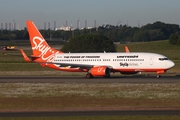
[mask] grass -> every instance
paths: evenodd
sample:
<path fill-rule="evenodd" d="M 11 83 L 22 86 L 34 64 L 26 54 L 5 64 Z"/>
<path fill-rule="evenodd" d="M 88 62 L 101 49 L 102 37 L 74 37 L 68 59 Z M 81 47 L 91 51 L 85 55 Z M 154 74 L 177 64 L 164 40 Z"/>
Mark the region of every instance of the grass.
<path fill-rule="evenodd" d="M 26 40 L 1 40 L 0 42 L 0 46 L 17 46 L 21 47 L 26 46 L 30 46 L 30 42 L 27 38 Z M 61 45 L 65 43 L 65 41 L 62 41 L 58 39 L 53 39 L 55 40 L 47 40 L 47 43 L 50 45 L 57 45 L 57 44 Z"/>
<path fill-rule="evenodd" d="M 89 84 L 67 83 L 62 84 L 46 83 L 47 84 L 41 83 L 0 83 L 0 111 L 56 111 L 88 110 L 106 110 L 129 109 L 180 109 L 180 83 L 172 84 L 125 84 L 115 83 L 107 84 L 109 83 L 93 84 Z M 44 120 L 48 119 L 55 120 L 63 119 L 64 120 L 90 120 L 88 119 L 95 120 L 103 119 L 108 120 L 129 120 L 127 119 L 136 120 L 136 119 L 141 120 L 176 120 L 180 119 L 180 116 L 169 116 L 163 115 L 165 116 L 77 116 L 55 117 L 34 117 L 26 118 L 28 117 L 18 118 L 0 118 L 3 120 L 11 119 L 16 120 L 33 119 Z"/>
<path fill-rule="evenodd" d="M 53 83 L 0 83 L 0 111 L 19 111 L 17 110 L 26 111 L 38 111 L 51 110 L 55 111 L 70 110 L 107 110 L 130 109 L 180 109 L 180 83 L 172 84 L 132 84 L 110 83 L 94 83 L 89 84 L 77 83 L 65 83 L 61 84 Z"/>
<path fill-rule="evenodd" d="M 180 46 L 174 45 L 169 44 L 169 41 L 167 40 L 163 40 L 163 41 L 147 42 L 136 43 L 130 44 L 117 44 L 117 51 L 125 52 L 124 51 L 124 47 L 125 45 L 129 47 L 130 52 L 150 52 L 162 54 L 168 57 L 169 59 L 174 60 L 180 60 Z"/>
<path fill-rule="evenodd" d="M 162 54 L 168 57 L 172 60 L 180 60 L 180 55 L 179 50 L 180 52 L 180 46 L 174 45 L 169 44 L 168 40 L 162 40 L 164 41 L 147 42 L 136 43 L 130 44 L 116 44 L 118 53 L 119 52 L 125 52 L 124 47 L 125 45 L 129 47 L 130 52 L 150 52 Z M 13 55 L 13 60 L 16 60 L 23 61 L 22 55 L 21 54 L 19 50 L 15 51 L 0 51 L 0 58 L 1 56 L 0 62 L 5 61 L 11 61 Z M 22 48 L 26 49 L 24 50 L 27 55 L 31 55 L 32 52 L 31 51 L 30 45 L 25 45 L 27 46 L 18 46 L 18 48 L 24 47 Z M 49 45 L 52 47 L 57 47 L 57 49 L 60 49 L 62 47 L 61 45 L 57 46 L 57 44 L 53 44 L 55 45 Z M 23 44 L 22 42 L 21 44 Z"/>

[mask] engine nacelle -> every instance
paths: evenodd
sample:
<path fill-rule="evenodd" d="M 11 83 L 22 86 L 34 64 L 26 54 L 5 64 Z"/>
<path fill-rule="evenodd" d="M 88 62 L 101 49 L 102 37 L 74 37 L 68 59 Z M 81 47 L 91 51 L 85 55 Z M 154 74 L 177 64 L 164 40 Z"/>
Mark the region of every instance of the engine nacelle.
<path fill-rule="evenodd" d="M 94 67 L 90 69 L 89 73 L 93 76 L 106 76 L 104 77 L 109 76 L 110 76 L 110 69 L 108 67 L 104 66 L 97 66 L 99 67 Z"/>
<path fill-rule="evenodd" d="M 161 71 L 157 71 L 157 74 L 162 74 L 166 71 L 162 70 Z"/>

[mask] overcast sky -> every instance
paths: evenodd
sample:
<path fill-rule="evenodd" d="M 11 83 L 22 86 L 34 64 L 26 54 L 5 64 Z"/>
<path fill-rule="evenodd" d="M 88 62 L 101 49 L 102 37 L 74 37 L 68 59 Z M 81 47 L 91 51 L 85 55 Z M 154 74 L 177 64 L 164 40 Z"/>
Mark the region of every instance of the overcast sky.
<path fill-rule="evenodd" d="M 78 18 L 80 21 L 80 27 L 85 27 L 85 20 L 87 20 L 87 26 L 94 26 L 94 19 L 97 25 L 108 24 L 114 25 L 121 24 L 123 25 L 128 23 L 129 26 L 138 26 L 138 20 L 140 25 L 144 25 L 158 21 L 167 23 L 180 24 L 180 0 L 0 0 L 0 23 L 13 23 L 15 20 L 16 25 L 20 27 L 21 29 L 25 27 L 26 20 L 33 20 L 35 24 L 39 27 L 44 28 L 44 22 L 48 23 L 50 21 L 52 29 L 54 25 L 54 21 L 56 21 L 56 27 L 60 27 L 68 21 L 68 25 L 71 25 L 76 28 Z"/>

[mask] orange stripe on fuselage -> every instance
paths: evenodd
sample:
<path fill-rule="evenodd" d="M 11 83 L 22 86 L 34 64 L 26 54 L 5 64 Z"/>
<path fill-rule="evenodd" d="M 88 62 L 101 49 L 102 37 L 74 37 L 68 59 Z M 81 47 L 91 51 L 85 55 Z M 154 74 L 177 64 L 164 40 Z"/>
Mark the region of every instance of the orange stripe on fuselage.
<path fill-rule="evenodd" d="M 124 69 L 120 68 L 122 69 L 117 68 L 113 70 L 115 70 L 115 72 L 151 72 L 164 71 L 168 69 L 162 68 L 137 68 L 139 69 L 131 68 L 133 69 L 129 68 L 128 69 Z"/>

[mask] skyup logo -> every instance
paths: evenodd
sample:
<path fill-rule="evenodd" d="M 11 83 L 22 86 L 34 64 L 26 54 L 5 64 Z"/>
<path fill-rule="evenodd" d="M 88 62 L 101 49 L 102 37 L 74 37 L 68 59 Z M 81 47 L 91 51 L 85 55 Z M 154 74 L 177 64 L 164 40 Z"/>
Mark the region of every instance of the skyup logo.
<path fill-rule="evenodd" d="M 127 63 L 120 63 L 120 66 L 127 67 L 130 65 Z"/>
<path fill-rule="evenodd" d="M 59 53 L 57 52 L 55 53 L 50 47 L 46 45 L 45 40 L 39 37 L 35 37 L 34 36 L 33 41 L 34 46 L 32 46 L 32 49 L 35 50 L 39 51 L 39 57 L 43 58 L 41 59 L 47 61 L 48 62 L 52 62 L 54 60 L 55 56 L 56 53 Z"/>

